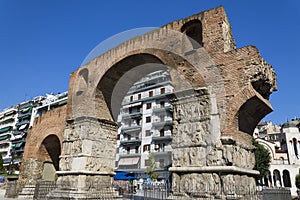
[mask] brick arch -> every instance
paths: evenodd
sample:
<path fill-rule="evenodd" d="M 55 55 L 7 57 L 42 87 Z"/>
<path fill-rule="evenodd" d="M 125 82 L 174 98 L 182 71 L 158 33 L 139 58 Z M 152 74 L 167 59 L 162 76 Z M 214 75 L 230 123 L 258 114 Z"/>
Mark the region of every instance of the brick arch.
<path fill-rule="evenodd" d="M 230 185 L 237 186 L 247 184 L 251 188 L 255 188 L 254 176 L 259 173 L 253 170 L 254 162 L 253 148 L 249 134 L 256 121 L 269 112 L 271 107 L 266 99 L 276 86 L 276 77 L 271 66 L 262 60 L 257 49 L 252 46 L 236 49 L 227 17 L 222 7 L 214 9 L 168 24 L 163 27 L 127 41 L 97 57 L 71 74 L 69 88 L 66 124 L 60 167 L 62 171 L 58 172 L 58 183 L 64 183 L 70 189 L 65 197 L 76 195 L 83 191 L 81 198 L 93 192 L 89 184 L 77 184 L 95 182 L 110 185 L 114 172 L 115 150 L 118 126 L 113 117 L 112 108 L 114 103 L 111 98 L 115 86 L 124 75 L 135 67 L 143 65 L 145 71 L 133 77 L 128 82 L 133 82 L 139 79 L 143 75 L 166 65 L 180 74 L 191 88 L 181 91 L 182 96 L 171 97 L 175 108 L 173 126 L 174 134 L 172 160 L 175 164 L 169 169 L 173 174 L 173 188 L 174 194 L 186 195 L 193 194 L 189 187 L 180 189 L 180 185 L 190 185 L 190 179 L 198 183 L 206 182 L 217 183 L 216 188 L 224 188 Z M 194 49 L 190 42 L 185 45 L 186 35 L 180 32 L 182 27 L 191 20 L 202 21 L 204 47 Z M 252 121 L 248 128 L 240 122 L 248 119 L 254 114 L 250 108 L 258 106 L 263 112 Z M 119 100 L 123 96 L 130 84 L 126 84 L 120 93 Z M 158 68 L 149 69 L 145 64 L 154 65 Z M 61 187 L 56 190 L 65 194 L 65 188 Z M 262 87 L 267 83 L 269 87 Z M 79 189 L 74 192 L 73 188 Z"/>
<path fill-rule="evenodd" d="M 96 100 L 96 108 L 106 104 L 112 116 L 110 119 L 116 119 L 120 108 L 121 102 L 125 96 L 132 84 L 136 82 L 146 75 L 152 72 L 159 70 L 165 69 L 176 70 L 178 75 L 182 78 L 181 80 L 187 83 L 183 83 L 171 75 L 172 80 L 175 90 L 180 87 L 179 84 L 188 84 L 190 88 L 195 88 L 202 87 L 206 86 L 205 81 L 202 76 L 196 68 L 185 59 L 175 54 L 158 49 L 146 49 L 136 54 L 130 53 L 129 55 L 120 61 L 113 65 L 111 67 L 104 75 L 100 80 L 97 86 L 95 94 L 96 98 L 101 100 L 99 102 Z M 128 76 L 121 84 L 122 89 L 118 89 L 117 96 L 112 94 L 116 85 L 125 74 Z M 102 111 L 103 115 L 103 110 L 107 110 L 105 107 Z M 109 116 L 108 112 L 105 116 Z"/>
<path fill-rule="evenodd" d="M 56 108 L 47 112 L 38 118 L 35 119 L 33 127 L 29 129 L 26 141 L 22 163 L 20 169 L 20 174 L 18 182 L 18 189 L 21 193 L 22 189 L 28 185 L 34 185 L 37 181 L 42 179 L 44 166 L 44 163 L 52 163 L 57 171 L 59 168 L 59 162 L 58 157 L 61 151 L 63 136 L 65 128 L 66 114 L 66 105 Z"/>
<path fill-rule="evenodd" d="M 231 136 L 237 140 L 246 142 L 247 144 L 251 144 L 252 136 L 254 130 L 259 121 L 265 116 L 271 112 L 272 112 L 272 108 L 269 102 L 260 95 L 253 87 L 251 82 L 242 88 L 239 93 L 235 94 L 234 98 L 231 100 L 232 104 L 227 104 L 228 106 L 227 110 L 231 111 L 227 115 L 225 121 L 229 124 L 225 128 L 223 134 L 227 136 Z M 244 134 L 246 132 L 248 136 Z"/>

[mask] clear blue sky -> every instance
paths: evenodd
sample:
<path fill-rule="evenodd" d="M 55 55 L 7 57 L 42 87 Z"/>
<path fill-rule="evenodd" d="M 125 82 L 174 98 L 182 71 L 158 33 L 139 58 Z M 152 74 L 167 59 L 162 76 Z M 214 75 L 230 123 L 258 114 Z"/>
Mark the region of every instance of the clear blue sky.
<path fill-rule="evenodd" d="M 278 91 L 271 96 L 271 102 L 275 111 L 264 119 L 271 120 L 277 123 L 282 123 L 291 118 L 300 117 L 299 110 L 299 95 L 300 50 L 300 1 L 296 0 L 277 1 L 271 0 L 245 0 L 241 1 L 191 0 L 154 0 L 150 1 L 136 0 L 125 1 L 121 0 L 98 1 L 94 0 L 12 0 L 0 0 L 0 59 L 1 71 L 0 86 L 1 90 L 0 103 L 1 110 L 7 107 L 46 93 L 67 91 L 70 73 L 77 69 L 90 51 L 102 41 L 114 35 L 127 30 L 143 27 L 158 27 L 170 22 L 220 5 L 224 6 L 230 21 L 237 46 L 255 45 L 260 50 L 261 54 L 274 68 L 278 76 Z"/>

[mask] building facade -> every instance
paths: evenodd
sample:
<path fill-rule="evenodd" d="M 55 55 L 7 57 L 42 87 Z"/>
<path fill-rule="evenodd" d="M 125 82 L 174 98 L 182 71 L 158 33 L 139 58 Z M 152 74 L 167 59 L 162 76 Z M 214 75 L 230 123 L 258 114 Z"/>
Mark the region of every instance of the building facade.
<path fill-rule="evenodd" d="M 299 130 L 300 120 L 296 119 L 285 123 L 282 126 L 274 125 L 270 122 L 267 123 L 265 122 L 259 124 L 254 133 L 254 136 L 258 142 L 264 146 L 270 153 L 271 157 L 271 162 L 268 175 L 263 179 L 263 184 L 268 187 L 283 187 L 290 188 L 292 196 L 297 196 L 297 189 L 295 185 L 295 176 L 299 173 L 300 165 L 300 158 L 299 154 L 300 150 L 300 134 Z"/>
<path fill-rule="evenodd" d="M 0 114 L 0 153 L 2 154 L 4 165 L 7 169 L 9 173 L 19 173 L 19 165 L 22 161 L 26 139 L 29 130 L 34 124 L 35 119 L 53 108 L 61 106 L 67 104 L 67 92 L 61 93 L 54 95 L 38 96 L 31 100 L 20 103 L 18 105 L 4 109 Z"/>
<path fill-rule="evenodd" d="M 171 146 L 172 136 L 172 106 L 167 95 L 173 92 L 173 88 L 168 71 L 161 70 L 150 74 L 143 78 L 132 86 L 123 101 L 118 121 L 121 126 L 118 130 L 118 136 L 116 162 L 116 171 L 125 171 L 134 172 L 136 177 L 145 179 L 149 176 L 145 172 L 146 168 L 150 165 L 149 155 L 152 154 L 155 160 L 156 172 L 159 176 L 159 179 L 168 179 L 169 175 L 168 168 L 171 164 L 171 158 L 172 150 Z"/>
<path fill-rule="evenodd" d="M 0 152 L 2 155 L 4 166 L 8 166 L 11 161 L 11 152 L 13 145 L 11 142 L 11 139 L 14 138 L 14 134 L 13 134 L 17 121 L 17 111 L 18 111 L 17 107 L 9 107 L 11 108 L 4 109 L 0 114 Z"/>

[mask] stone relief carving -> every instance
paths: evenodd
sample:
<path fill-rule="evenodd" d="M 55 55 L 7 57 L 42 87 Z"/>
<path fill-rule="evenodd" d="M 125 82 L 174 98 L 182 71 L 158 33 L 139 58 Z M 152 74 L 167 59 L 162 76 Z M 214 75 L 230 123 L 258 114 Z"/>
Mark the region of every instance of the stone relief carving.
<path fill-rule="evenodd" d="M 204 196 L 208 197 L 211 195 L 220 195 L 221 193 L 221 184 L 220 177 L 216 174 L 203 174 L 191 173 L 193 174 L 188 174 L 181 176 L 180 185 L 180 192 L 183 193 L 188 194 L 186 195 L 195 197 L 199 196 L 203 197 Z"/>

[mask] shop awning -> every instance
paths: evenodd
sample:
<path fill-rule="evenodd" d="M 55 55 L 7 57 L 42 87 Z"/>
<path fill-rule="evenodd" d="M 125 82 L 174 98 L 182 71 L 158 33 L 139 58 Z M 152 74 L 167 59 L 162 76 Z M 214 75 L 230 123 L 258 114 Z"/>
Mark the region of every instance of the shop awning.
<path fill-rule="evenodd" d="M 9 131 L 11 128 L 11 126 L 10 126 L 0 129 L 0 133 L 3 133 Z"/>
<path fill-rule="evenodd" d="M 131 180 L 135 179 L 135 177 L 130 175 L 130 174 L 131 173 L 127 172 L 119 171 L 121 172 L 116 172 L 116 175 L 114 176 L 114 180 Z"/>
<path fill-rule="evenodd" d="M 119 162 L 119 165 L 133 165 L 138 164 L 140 158 L 139 157 L 136 157 L 132 158 L 121 158 Z"/>
<path fill-rule="evenodd" d="M 15 148 L 20 148 L 23 144 L 25 142 L 20 142 L 15 144 Z"/>
<path fill-rule="evenodd" d="M 7 134 L 9 135 L 0 136 L 0 141 L 9 139 L 11 136 L 12 135 Z"/>

